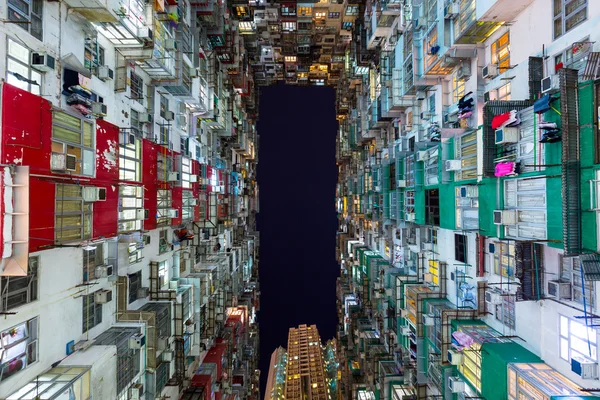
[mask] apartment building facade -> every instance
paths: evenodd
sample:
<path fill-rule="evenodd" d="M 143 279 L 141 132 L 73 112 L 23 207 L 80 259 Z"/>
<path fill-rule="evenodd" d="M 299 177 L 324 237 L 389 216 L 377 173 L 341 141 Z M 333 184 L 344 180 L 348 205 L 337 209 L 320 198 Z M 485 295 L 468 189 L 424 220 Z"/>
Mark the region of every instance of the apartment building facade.
<path fill-rule="evenodd" d="M 347 69 L 347 85 L 340 87 L 339 120 L 337 209 L 340 219 L 338 254 L 341 270 L 338 286 L 340 364 L 344 366 L 341 388 L 347 398 L 486 399 L 593 397 L 598 394 L 597 266 L 598 249 L 597 186 L 599 57 L 598 34 L 594 27 L 600 19 L 599 5 L 589 1 L 420 1 L 367 3 L 364 8 L 365 40 L 356 44 L 355 63 Z"/>

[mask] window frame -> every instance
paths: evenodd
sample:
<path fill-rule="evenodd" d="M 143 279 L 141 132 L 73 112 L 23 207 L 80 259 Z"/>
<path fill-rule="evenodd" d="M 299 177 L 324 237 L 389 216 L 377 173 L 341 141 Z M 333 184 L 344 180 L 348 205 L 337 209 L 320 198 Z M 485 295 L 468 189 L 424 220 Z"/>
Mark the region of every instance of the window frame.
<path fill-rule="evenodd" d="M 134 140 L 134 144 L 127 143 L 119 145 L 119 179 L 123 181 L 141 182 L 142 178 L 142 144 L 141 139 L 136 136 Z"/>
<path fill-rule="evenodd" d="M 491 44 L 490 48 L 491 56 L 491 60 L 492 64 L 497 64 L 499 73 L 502 73 L 506 71 L 510 68 L 510 31 L 507 31 L 502 35 L 495 41 Z M 505 54 L 501 53 L 505 52 Z"/>
<path fill-rule="evenodd" d="M 569 5 L 577 3 L 580 0 L 553 0 L 553 12 L 552 27 L 553 39 L 555 40 L 572 30 L 583 23 L 588 19 L 588 0 L 581 0 L 583 3 L 578 6 L 568 14 L 566 14 L 566 10 Z M 585 17 L 566 30 L 568 20 L 575 17 L 580 11 L 584 11 Z M 560 20 L 560 27 L 561 31 L 558 35 L 556 29 L 558 20 Z"/>
<path fill-rule="evenodd" d="M 77 158 L 76 168 L 73 174 L 91 177 L 95 177 L 96 150 L 95 126 L 93 122 L 79 117 L 63 111 L 54 111 L 52 115 L 52 152 L 56 152 L 71 155 L 75 155 Z M 60 137 L 56 132 L 61 130 L 68 134 L 79 134 L 79 141 L 70 140 L 64 137 Z M 78 120 L 80 125 L 78 129 L 65 123 L 69 119 L 74 122 Z M 89 142 L 86 137 L 86 125 L 89 129 Z M 85 172 L 86 164 L 92 169 Z M 63 117 L 63 121 L 59 120 Z"/>
<path fill-rule="evenodd" d="M 56 196 L 55 199 L 55 214 L 54 218 L 55 222 L 55 241 L 58 243 L 63 243 L 79 241 L 91 238 L 93 231 L 93 203 L 85 203 L 82 196 L 82 186 L 63 184 L 56 184 L 55 189 Z M 73 204 L 79 202 L 81 205 L 80 209 L 76 211 L 64 211 L 64 207 L 60 213 L 58 204 L 65 201 L 73 202 Z M 68 225 L 65 227 L 64 225 L 60 225 L 59 220 L 60 219 L 74 216 L 80 216 L 80 225 Z M 77 238 L 69 238 L 65 240 L 62 233 L 63 229 L 70 230 L 80 229 L 80 236 Z M 68 187 L 66 186 L 77 188 L 79 192 L 79 196 L 64 196 L 64 187 Z M 88 221 L 89 229 L 88 235 L 86 233 L 86 221 Z"/>
<path fill-rule="evenodd" d="M 157 227 L 162 227 L 169 226 L 172 218 L 168 216 L 168 210 L 172 208 L 172 191 L 169 189 L 157 189 Z"/>
<path fill-rule="evenodd" d="M 440 226 L 440 204 L 439 189 L 426 189 L 425 192 L 425 208 L 426 224 L 429 225 Z M 437 205 L 433 203 L 437 197 Z"/>
<path fill-rule="evenodd" d="M 102 312 L 103 314 L 102 304 L 96 303 L 95 298 L 95 294 L 98 292 L 95 292 L 82 296 L 82 333 L 85 333 L 102 323 Z"/>
<path fill-rule="evenodd" d="M 137 294 L 138 290 L 142 288 L 142 270 L 128 275 L 128 305 L 136 301 L 138 297 Z"/>
<path fill-rule="evenodd" d="M 141 104 L 143 103 L 144 93 L 144 82 L 142 78 L 133 71 L 130 71 L 130 99 L 134 100 Z"/>
<path fill-rule="evenodd" d="M 583 305 L 583 292 L 580 266 L 574 265 L 579 262 L 579 257 L 564 257 L 564 253 L 559 256 L 560 263 L 559 265 L 560 271 L 560 281 L 568 281 L 571 285 L 570 302 L 571 302 Z M 593 311 L 595 308 L 595 299 L 596 295 L 594 289 L 594 281 L 584 281 L 586 296 L 586 306 L 591 308 Z M 570 266 L 565 270 L 565 263 L 567 259 L 570 260 Z"/>
<path fill-rule="evenodd" d="M 191 202 L 194 198 L 194 193 L 190 190 L 182 190 L 182 221 L 192 221 L 194 217 L 194 205 L 191 204 Z"/>
<path fill-rule="evenodd" d="M 168 232 L 168 229 L 163 229 L 159 231 L 159 255 L 167 253 L 170 249 L 170 244 Z"/>
<path fill-rule="evenodd" d="M 160 117 L 165 118 L 165 115 L 168 110 L 169 112 L 169 98 L 164 95 L 160 95 Z"/>
<path fill-rule="evenodd" d="M 15 4 L 11 4 L 11 2 L 15 3 L 15 0 L 8 0 L 6 4 L 7 10 L 7 19 L 23 29 L 40 41 L 44 41 L 43 28 L 43 20 L 44 2 L 41 0 L 17 0 L 27 4 L 28 12 L 26 13 L 19 9 L 18 5 Z M 32 32 L 33 26 L 36 25 L 32 22 L 35 18 L 39 23 L 39 33 Z M 10 18 L 16 14 L 24 19 L 16 18 L 17 19 Z M 35 6 L 39 7 L 39 12 L 34 12 Z"/>
<path fill-rule="evenodd" d="M 584 324 L 559 313 L 558 324 L 558 349 L 559 357 L 566 362 L 570 363 L 573 356 L 578 356 L 594 362 L 598 362 L 598 340 L 597 333 L 592 327 L 588 327 Z M 593 349 L 592 353 L 595 353 L 595 358 L 589 355 L 589 349 L 586 356 L 579 350 L 573 348 L 573 340 L 572 336 L 579 341 L 584 342 L 588 346 Z M 573 325 L 578 326 L 579 329 L 588 329 L 586 337 L 584 338 L 571 331 L 571 326 Z M 563 345 L 568 344 L 567 353 L 565 355 Z"/>
<path fill-rule="evenodd" d="M 137 209 L 143 209 L 143 186 L 127 185 L 121 185 L 119 188 L 119 201 L 118 224 L 118 229 L 119 233 L 122 233 L 135 231 L 139 231 L 143 229 L 143 221 L 136 218 Z M 134 202 L 134 205 L 124 203 Z"/>
<path fill-rule="evenodd" d="M 37 316 L 28 320 L 13 326 L 0 332 L 0 354 L 6 355 L 9 350 L 25 342 L 25 347 L 24 351 L 15 356 L 14 355 L 4 363 L 0 364 L 0 383 L 21 371 L 27 369 L 30 365 L 34 364 L 38 361 L 39 353 L 38 339 L 39 337 L 39 317 Z M 18 359 L 23 359 L 22 367 L 20 370 L 13 372 L 9 377 L 4 377 L 4 369 L 9 366 L 9 363 Z M 25 330 L 24 337 L 21 338 L 12 343 L 6 343 L 4 339 L 7 335 L 11 335 L 13 331 L 18 331 L 22 326 Z M 30 350 L 33 346 L 35 354 L 31 354 Z"/>
<path fill-rule="evenodd" d="M 515 210 L 517 213 L 517 223 L 514 225 L 504 225 L 505 237 L 523 240 L 529 240 L 533 239 L 544 240 L 548 237 L 547 222 L 548 215 L 547 208 L 547 184 L 545 176 L 538 178 L 526 178 L 508 179 L 504 181 L 503 188 L 503 192 L 504 209 L 509 210 Z M 538 236 L 525 236 L 521 233 L 528 229 L 530 233 L 535 230 L 539 232 Z M 514 185 L 514 188 L 509 187 Z"/>
<path fill-rule="evenodd" d="M 30 62 L 32 51 L 25 46 L 9 37 L 7 37 L 6 52 L 6 79 L 7 83 L 20 88 L 38 96 L 41 94 L 41 88 L 43 84 L 43 74 L 31 67 Z M 22 51 L 27 53 L 25 61 L 14 52 L 11 56 L 12 46 L 16 46 Z M 15 64 L 23 70 L 27 69 L 27 76 L 24 76 L 18 72 L 11 71 L 10 63 Z M 22 81 L 16 78 L 15 73 L 20 75 L 27 79 L 39 83 L 36 85 Z"/>
<path fill-rule="evenodd" d="M 457 78 L 457 73 L 459 72 L 455 72 L 452 79 L 452 91 L 453 103 L 456 103 L 464 96 L 465 92 L 465 79 L 463 78 Z"/>
<path fill-rule="evenodd" d="M 508 241 L 500 241 L 494 242 L 495 249 L 493 254 L 494 274 L 510 279 L 515 279 L 516 265 L 516 250 L 515 241 L 510 240 Z"/>
<path fill-rule="evenodd" d="M 5 311 L 11 310 L 28 304 L 38 300 L 39 290 L 39 264 L 40 256 L 29 256 L 27 276 L 4 276 L 0 277 L 0 294 L 1 292 L 0 310 Z M 24 302 L 17 304 L 9 305 L 9 300 L 11 296 L 21 296 L 24 294 L 25 296 Z M 24 280 L 27 280 L 26 287 L 21 287 L 11 290 L 11 283 L 20 283 Z"/>
<path fill-rule="evenodd" d="M 95 274 L 96 269 L 97 267 L 105 265 L 104 258 L 103 244 L 101 243 L 96 245 L 96 248 L 88 250 L 83 248 L 83 259 L 82 278 L 84 283 L 92 281 L 98 279 Z"/>
<path fill-rule="evenodd" d="M 166 260 L 165 260 L 158 263 L 158 277 L 159 287 L 161 288 L 167 285 L 168 283 L 168 268 L 169 268 L 168 264 Z"/>
<path fill-rule="evenodd" d="M 454 260 L 461 263 L 466 264 L 468 263 L 468 240 L 467 235 L 462 234 L 458 233 L 454 233 Z"/>

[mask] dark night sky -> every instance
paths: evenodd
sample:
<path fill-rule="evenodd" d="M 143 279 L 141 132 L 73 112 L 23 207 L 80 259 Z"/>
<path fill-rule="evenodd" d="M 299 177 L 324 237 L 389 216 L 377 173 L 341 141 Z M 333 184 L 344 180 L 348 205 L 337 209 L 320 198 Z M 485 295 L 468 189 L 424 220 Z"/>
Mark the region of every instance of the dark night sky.
<path fill-rule="evenodd" d="M 317 324 L 323 342 L 335 336 L 337 320 L 335 284 L 339 269 L 335 259 L 337 220 L 335 206 L 335 187 L 337 180 L 337 168 L 335 164 L 335 136 L 337 132 L 337 122 L 335 118 L 335 92 L 333 88 L 319 87 L 298 87 L 278 85 L 261 89 L 258 129 L 260 137 L 259 161 L 257 174 L 260 192 L 260 212 L 258 216 L 258 228 L 260 232 L 260 266 L 261 307 L 259 312 L 260 344 L 261 394 L 264 395 L 271 353 L 278 346 L 286 347 L 288 328 L 302 324 Z"/>

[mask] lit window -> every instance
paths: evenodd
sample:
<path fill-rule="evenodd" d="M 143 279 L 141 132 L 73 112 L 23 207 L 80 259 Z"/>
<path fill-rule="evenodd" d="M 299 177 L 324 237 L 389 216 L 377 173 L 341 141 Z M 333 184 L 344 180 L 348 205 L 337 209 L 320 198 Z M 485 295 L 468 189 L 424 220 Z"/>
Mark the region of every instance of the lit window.
<path fill-rule="evenodd" d="M 298 8 L 298 15 L 301 16 L 311 16 L 312 14 L 312 7 L 300 6 Z"/>
<path fill-rule="evenodd" d="M 564 360 L 570 362 L 573 357 L 577 357 L 596 362 L 598 361 L 597 352 L 597 333 L 594 328 L 585 326 L 585 324 L 561 315 L 559 317 L 559 347 L 560 357 Z"/>
<path fill-rule="evenodd" d="M 503 85 L 496 89 L 492 90 L 489 92 L 490 98 L 490 100 L 498 100 L 509 101 L 511 98 L 511 86 L 510 82 L 509 82 L 504 85 Z"/>
<path fill-rule="evenodd" d="M 142 220 L 137 218 L 141 217 L 137 214 L 137 210 L 143 209 L 143 188 L 140 186 L 126 186 L 124 185 L 119 187 L 119 202 L 118 225 L 119 232 L 128 232 L 142 230 Z"/>
<path fill-rule="evenodd" d="M 168 265 L 166 261 L 163 261 L 159 263 L 158 268 L 159 281 L 160 287 L 164 287 L 167 284 L 168 280 Z"/>
<path fill-rule="evenodd" d="M 324 19 L 326 17 L 327 13 L 325 12 L 316 12 L 315 15 L 315 19 L 319 20 L 320 19 Z"/>
<path fill-rule="evenodd" d="M 452 87 L 453 102 L 457 102 L 464 96 L 465 92 L 465 80 L 461 78 L 459 79 L 456 74 L 453 76 Z"/>
<path fill-rule="evenodd" d="M 292 22 L 286 21 L 282 23 L 282 30 L 285 31 L 295 31 L 296 29 L 296 22 Z"/>
<path fill-rule="evenodd" d="M 553 34 L 555 39 L 561 36 L 577 26 L 587 19 L 587 0 L 554 0 L 553 15 Z"/>
<path fill-rule="evenodd" d="M 55 212 L 55 241 L 60 242 L 78 241 L 91 238 L 92 228 L 92 203 L 84 203 L 82 195 L 82 186 L 57 184 L 56 189 Z"/>
<path fill-rule="evenodd" d="M 67 157 L 67 169 L 78 175 L 82 175 L 93 176 L 95 171 L 94 126 L 92 122 L 61 112 L 53 112 L 52 140 L 52 152 L 66 154 L 74 157 L 74 165 L 70 164 L 69 157 Z"/>
<path fill-rule="evenodd" d="M 2 354 L 0 369 L 0 382 L 25 369 L 37 361 L 38 355 L 38 319 L 37 317 L 17 325 L 5 330 L 0 333 L 0 354 Z"/>
<path fill-rule="evenodd" d="M 96 267 L 104 265 L 103 248 L 102 244 L 98 244 L 95 249 L 83 250 L 83 282 L 88 282 L 96 279 Z"/>
<path fill-rule="evenodd" d="M 141 140 L 135 136 L 131 144 L 128 139 L 128 143 L 119 145 L 119 179 L 126 181 L 130 181 L 141 182 Z"/>
<path fill-rule="evenodd" d="M 0 310 L 5 311 L 13 309 L 37 300 L 38 294 L 39 256 L 30 256 L 28 264 L 28 272 L 26 276 L 4 276 L 0 277 L 1 284 L 0 291 L 1 295 Z"/>
<path fill-rule="evenodd" d="M 339 19 L 340 17 L 340 13 L 338 12 L 329 12 L 328 17 L 330 19 Z"/>
<path fill-rule="evenodd" d="M 509 32 L 507 32 L 491 45 L 491 59 L 492 63 L 497 65 L 500 73 L 502 73 L 509 69 L 510 65 L 510 47 Z"/>
<path fill-rule="evenodd" d="M 43 15 L 43 0 L 8 0 L 8 20 L 13 22 L 12 24 L 22 28 L 36 38 L 42 41 L 43 35 L 43 25 L 42 21 Z"/>
<path fill-rule="evenodd" d="M 515 261 L 515 246 L 514 241 L 503 241 L 494 243 L 494 272 L 496 275 L 500 275 L 506 278 L 514 279 L 515 275 L 516 262 Z"/>
<path fill-rule="evenodd" d="M 102 322 L 102 304 L 96 303 L 95 298 L 95 293 L 90 293 L 92 294 L 82 296 L 83 301 L 82 324 L 82 332 L 84 333 L 98 325 Z"/>
<path fill-rule="evenodd" d="M 286 56 L 285 58 L 285 62 L 289 62 L 293 63 L 297 61 L 297 60 L 296 56 Z"/>
<path fill-rule="evenodd" d="M 349 16 L 357 16 L 359 12 L 359 6 L 352 6 L 348 5 L 346 9 L 346 15 Z"/>
<path fill-rule="evenodd" d="M 157 226 L 166 226 L 170 224 L 171 219 L 169 215 L 169 211 L 172 207 L 172 203 L 171 190 L 159 189 L 157 195 Z"/>
<path fill-rule="evenodd" d="M 40 87 L 42 83 L 42 75 L 34 69 L 30 67 L 30 50 L 10 38 L 8 40 L 7 65 L 7 82 L 12 85 L 37 95 L 40 95 Z"/>

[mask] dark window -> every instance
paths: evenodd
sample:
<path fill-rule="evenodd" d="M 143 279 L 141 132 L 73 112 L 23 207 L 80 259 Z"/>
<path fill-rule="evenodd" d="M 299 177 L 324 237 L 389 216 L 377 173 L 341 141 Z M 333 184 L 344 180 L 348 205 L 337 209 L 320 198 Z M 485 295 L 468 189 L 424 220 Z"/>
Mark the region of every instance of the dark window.
<path fill-rule="evenodd" d="M 37 39 L 42 40 L 43 36 L 43 26 L 42 22 L 43 12 L 43 0 L 8 0 L 8 17 L 9 21 L 13 21 L 13 24 L 22 28 L 28 32 Z"/>
<path fill-rule="evenodd" d="M 84 333 L 96 326 L 102 322 L 102 304 L 97 304 L 95 301 L 95 293 L 90 293 L 92 294 L 82 296 L 83 302 L 82 317 L 82 329 L 83 333 Z"/>
<path fill-rule="evenodd" d="M 409 150 L 410 152 L 414 152 L 415 148 L 415 137 L 411 137 L 409 140 Z"/>
<path fill-rule="evenodd" d="M 83 282 L 87 282 L 96 279 L 95 273 L 96 267 L 104 265 L 103 248 L 101 244 L 94 249 L 90 250 L 83 250 Z"/>
<path fill-rule="evenodd" d="M 1 298 L 0 309 L 4 311 L 12 309 L 37 300 L 38 289 L 39 257 L 29 257 L 28 275 L 26 276 L 1 277 Z"/>
<path fill-rule="evenodd" d="M 455 245 L 455 260 L 464 263 L 466 263 L 467 257 L 467 240 L 466 235 L 459 234 L 455 234 L 455 239 L 454 237 Z"/>
<path fill-rule="evenodd" d="M 141 283 L 142 277 L 142 273 L 143 272 L 139 271 L 137 273 L 131 274 L 127 277 L 129 277 L 129 304 L 130 304 L 137 300 L 138 296 L 138 290 L 142 287 Z"/>
<path fill-rule="evenodd" d="M 160 116 L 164 118 L 167 111 L 169 111 L 169 103 L 168 99 L 164 96 L 161 96 L 160 99 Z"/>
<path fill-rule="evenodd" d="M 439 198 L 439 192 L 436 188 L 432 190 L 426 190 L 426 224 L 429 225 L 439 225 L 440 221 Z"/>
<path fill-rule="evenodd" d="M 390 181 L 390 190 L 395 190 L 396 188 L 396 167 L 395 162 L 392 162 L 390 165 L 389 179 Z"/>
<path fill-rule="evenodd" d="M 137 75 L 133 72 L 131 72 L 130 84 L 131 90 L 131 96 L 130 94 L 131 99 L 136 100 L 139 102 L 141 102 L 143 98 L 143 79 Z"/>
<path fill-rule="evenodd" d="M 553 33 L 555 39 L 574 28 L 587 19 L 587 0 L 554 0 L 553 15 Z"/>

